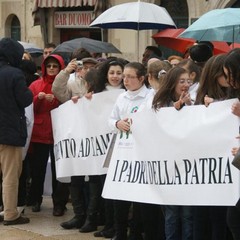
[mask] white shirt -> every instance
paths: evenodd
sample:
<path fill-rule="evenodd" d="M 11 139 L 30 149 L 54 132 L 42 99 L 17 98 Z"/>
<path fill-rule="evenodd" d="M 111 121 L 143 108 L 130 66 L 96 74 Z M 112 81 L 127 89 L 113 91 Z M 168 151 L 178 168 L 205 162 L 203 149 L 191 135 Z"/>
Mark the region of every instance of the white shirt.
<path fill-rule="evenodd" d="M 145 84 L 141 88 L 135 91 L 129 91 L 129 90 L 119 95 L 114 106 L 111 114 L 109 120 L 109 125 L 113 131 L 117 130 L 116 126 L 116 122 L 119 120 L 124 119 L 129 117 L 130 113 L 133 113 L 138 111 L 140 107 L 148 98 L 150 94 L 150 89 L 146 88 Z"/>
<path fill-rule="evenodd" d="M 197 83 L 194 83 L 194 84 L 190 86 L 189 91 L 192 103 L 194 103 L 196 99 L 197 92 L 199 85 L 198 81 Z"/>
<path fill-rule="evenodd" d="M 81 97 L 85 95 L 87 92 L 86 86 L 85 84 L 85 80 L 80 77 L 77 76 L 76 73 L 72 73 L 69 78 L 67 84 L 68 89 L 71 95 L 71 97 L 73 96 L 77 96 Z"/>

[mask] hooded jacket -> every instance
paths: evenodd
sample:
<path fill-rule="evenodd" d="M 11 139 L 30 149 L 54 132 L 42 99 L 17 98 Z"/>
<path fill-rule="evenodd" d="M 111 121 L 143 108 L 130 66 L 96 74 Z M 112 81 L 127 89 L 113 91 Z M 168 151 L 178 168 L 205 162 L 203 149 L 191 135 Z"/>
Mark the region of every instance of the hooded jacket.
<path fill-rule="evenodd" d="M 51 87 L 52 89 L 52 84 L 56 76 L 51 76 L 47 75 L 46 68 L 46 62 L 49 58 L 53 58 L 57 60 L 60 66 L 60 70 L 64 68 L 64 61 L 62 57 L 56 54 L 52 54 L 46 58 L 43 62 L 41 67 L 42 69 L 42 77 L 34 82 L 29 86 L 34 96 L 33 100 L 34 110 L 34 124 L 32 134 L 31 142 L 35 142 L 47 144 L 53 144 L 53 137 L 51 117 L 51 111 L 59 106 L 59 102 L 55 97 L 51 103 L 45 99 L 39 99 L 37 95 L 41 92 L 48 94 L 52 94 Z"/>
<path fill-rule="evenodd" d="M 26 84 L 25 77 L 22 71 L 16 67 L 20 65 L 24 51 L 24 47 L 16 41 L 9 38 L 2 38 L 0 41 L 0 144 L 15 146 L 24 146 L 26 142 L 27 134 L 26 122 L 25 113 L 24 109 L 32 103 L 32 93 L 28 88 Z"/>

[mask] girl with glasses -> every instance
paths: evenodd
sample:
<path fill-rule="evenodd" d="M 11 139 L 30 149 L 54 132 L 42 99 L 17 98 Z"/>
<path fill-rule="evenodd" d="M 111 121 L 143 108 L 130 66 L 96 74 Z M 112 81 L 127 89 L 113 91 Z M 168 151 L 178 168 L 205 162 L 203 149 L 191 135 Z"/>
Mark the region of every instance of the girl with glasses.
<path fill-rule="evenodd" d="M 125 65 L 123 73 L 123 83 L 127 91 L 119 95 L 111 114 L 109 120 L 109 124 L 113 131 L 118 132 L 125 133 L 129 133 L 130 129 L 130 125 L 131 119 L 129 119 L 129 114 L 132 113 L 137 112 L 143 103 L 148 100 L 150 90 L 146 87 L 144 83 L 145 77 L 145 68 L 143 64 L 136 62 L 131 62 Z M 128 220 L 128 215 L 131 204 L 132 203 L 128 201 L 114 200 L 114 209 L 115 233 L 114 240 L 127 240 Z M 141 233 L 139 233 L 136 227 L 136 213 L 139 217 L 140 211 L 139 204 L 133 202 L 133 221 L 134 235 L 135 239 L 142 239 Z"/>
<path fill-rule="evenodd" d="M 164 79 L 160 84 L 159 91 L 155 94 L 152 105 L 154 110 L 158 111 L 163 107 L 174 107 L 179 110 L 186 105 L 191 105 L 191 100 L 189 92 L 188 92 L 191 85 L 191 81 L 189 79 L 189 74 L 187 70 L 177 66 L 169 70 L 166 75 Z M 162 207 L 163 209 L 165 217 L 165 234 L 166 240 L 177 240 L 181 239 L 186 240 L 192 240 L 192 207 L 188 206 L 166 205 Z"/>

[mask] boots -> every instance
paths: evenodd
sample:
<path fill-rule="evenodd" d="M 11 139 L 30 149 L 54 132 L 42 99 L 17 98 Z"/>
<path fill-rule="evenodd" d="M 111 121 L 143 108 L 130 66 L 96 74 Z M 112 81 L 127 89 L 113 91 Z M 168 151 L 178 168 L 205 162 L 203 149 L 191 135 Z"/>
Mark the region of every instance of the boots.
<path fill-rule="evenodd" d="M 94 213 L 94 215 L 89 215 L 86 220 L 84 225 L 81 227 L 79 231 L 83 233 L 87 233 L 92 232 L 97 230 L 97 217 Z"/>
<path fill-rule="evenodd" d="M 79 216 L 75 215 L 73 218 L 66 222 L 64 222 L 60 224 L 62 228 L 63 227 L 65 229 L 72 229 L 77 228 L 77 229 L 81 228 L 84 223 L 85 219 L 85 217 L 83 216 Z"/>

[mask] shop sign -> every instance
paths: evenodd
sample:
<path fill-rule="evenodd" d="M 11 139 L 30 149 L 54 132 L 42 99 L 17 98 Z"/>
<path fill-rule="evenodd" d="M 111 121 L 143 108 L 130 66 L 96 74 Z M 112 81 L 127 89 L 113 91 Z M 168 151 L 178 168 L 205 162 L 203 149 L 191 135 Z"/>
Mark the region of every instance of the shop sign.
<path fill-rule="evenodd" d="M 88 11 L 82 12 L 84 11 L 65 12 L 61 11 L 63 12 L 55 12 L 54 17 L 54 24 L 55 28 L 88 28 L 91 22 L 94 20 L 95 16 L 93 12 L 92 11 Z"/>

